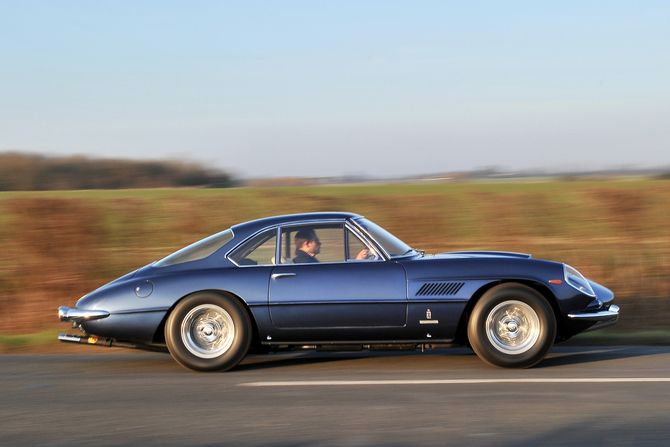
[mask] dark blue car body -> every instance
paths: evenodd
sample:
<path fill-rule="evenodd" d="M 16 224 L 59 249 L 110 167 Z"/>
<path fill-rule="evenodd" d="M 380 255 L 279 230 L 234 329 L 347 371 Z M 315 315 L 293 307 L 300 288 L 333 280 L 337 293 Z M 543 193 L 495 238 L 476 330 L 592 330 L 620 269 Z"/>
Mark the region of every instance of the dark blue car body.
<path fill-rule="evenodd" d="M 468 342 L 468 322 L 476 304 L 488 291 L 505 284 L 513 284 L 530 289 L 549 304 L 556 324 L 552 342 L 565 340 L 580 332 L 614 324 L 618 317 L 618 308 L 612 305 L 614 295 L 607 289 L 589 280 L 591 291 L 579 290 L 566 279 L 566 266 L 561 263 L 534 259 L 525 254 L 493 252 L 464 252 L 427 255 L 417 249 L 393 256 L 361 224 L 361 216 L 348 213 L 312 213 L 266 218 L 233 226 L 231 239 L 203 259 L 164 265 L 153 263 L 126 275 L 92 292 L 79 300 L 74 309 L 64 308 L 60 319 L 74 322 L 87 336 L 62 335 L 61 340 L 134 346 L 148 349 L 165 346 L 165 323 L 180 301 L 194 294 L 204 292 L 224 295 L 238 301 L 248 315 L 252 337 L 249 343 L 251 352 L 257 352 L 304 347 L 320 349 L 427 347 Z M 376 259 L 365 261 L 322 262 L 306 264 L 276 263 L 241 265 L 231 260 L 231 252 L 261 233 L 271 234 L 276 231 L 278 260 L 282 253 L 282 230 L 294 225 L 337 224 L 357 234 L 369 248 L 377 253 Z M 67 312 L 82 312 L 82 318 L 67 318 Z"/>

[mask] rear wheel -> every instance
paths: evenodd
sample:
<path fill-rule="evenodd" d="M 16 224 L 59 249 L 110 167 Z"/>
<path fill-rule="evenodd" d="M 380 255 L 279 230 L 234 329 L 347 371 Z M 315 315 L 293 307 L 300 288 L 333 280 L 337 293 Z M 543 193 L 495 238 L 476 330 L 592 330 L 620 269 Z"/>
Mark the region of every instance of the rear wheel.
<path fill-rule="evenodd" d="M 472 347 L 480 358 L 491 365 L 510 368 L 525 368 L 535 365 L 547 355 L 553 345 L 556 335 L 556 322 L 552 308 L 545 298 L 532 288 L 517 283 L 509 283 L 495 287 L 484 294 L 474 308 L 468 324 L 468 338 Z"/>
<path fill-rule="evenodd" d="M 198 371 L 219 371 L 231 369 L 241 361 L 248 351 L 251 339 L 251 323 L 248 315 L 242 305 L 236 299 L 212 293 L 198 293 L 183 299 L 175 308 L 168 318 L 165 328 L 165 336 L 168 349 L 175 360 L 184 367 Z"/>

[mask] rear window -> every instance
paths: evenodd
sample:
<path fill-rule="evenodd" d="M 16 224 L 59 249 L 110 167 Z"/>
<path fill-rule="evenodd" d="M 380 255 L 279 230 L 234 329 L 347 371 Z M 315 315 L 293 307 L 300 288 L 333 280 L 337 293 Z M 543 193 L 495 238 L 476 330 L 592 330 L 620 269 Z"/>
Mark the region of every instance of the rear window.
<path fill-rule="evenodd" d="M 178 251 L 155 263 L 154 266 L 159 268 L 197 260 L 203 259 L 209 256 L 228 242 L 233 238 L 233 233 L 231 229 L 228 229 L 194 243 Z"/>

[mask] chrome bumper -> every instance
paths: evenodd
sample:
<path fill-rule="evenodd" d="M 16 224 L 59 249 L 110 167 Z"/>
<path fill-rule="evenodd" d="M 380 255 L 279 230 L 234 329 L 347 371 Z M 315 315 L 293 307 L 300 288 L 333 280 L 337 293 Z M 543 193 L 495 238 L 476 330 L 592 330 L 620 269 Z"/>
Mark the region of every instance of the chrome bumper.
<path fill-rule="evenodd" d="M 608 309 L 596 312 L 572 313 L 567 316 L 574 321 L 593 322 L 597 323 L 590 327 L 584 332 L 596 330 L 611 326 L 617 323 L 619 316 L 619 307 L 615 305 L 610 305 Z"/>
<path fill-rule="evenodd" d="M 82 322 L 82 321 L 100 319 L 108 317 L 110 315 L 109 312 L 101 310 L 87 310 L 65 307 L 59 307 L 58 312 L 59 318 L 61 322 L 72 322 L 78 324 Z"/>

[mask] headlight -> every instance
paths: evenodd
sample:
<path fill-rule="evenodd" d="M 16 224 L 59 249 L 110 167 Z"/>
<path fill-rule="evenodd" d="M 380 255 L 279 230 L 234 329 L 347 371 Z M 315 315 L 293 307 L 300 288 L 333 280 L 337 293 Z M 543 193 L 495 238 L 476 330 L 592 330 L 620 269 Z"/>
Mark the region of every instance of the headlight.
<path fill-rule="evenodd" d="M 565 279 L 568 284 L 583 293 L 590 296 L 595 297 L 595 294 L 589 283 L 581 273 L 580 273 L 574 268 L 564 263 L 565 275 Z"/>

